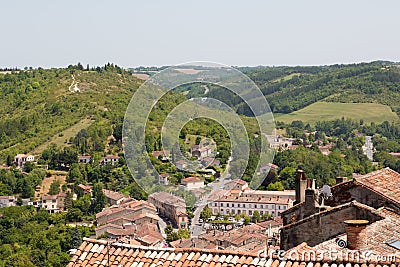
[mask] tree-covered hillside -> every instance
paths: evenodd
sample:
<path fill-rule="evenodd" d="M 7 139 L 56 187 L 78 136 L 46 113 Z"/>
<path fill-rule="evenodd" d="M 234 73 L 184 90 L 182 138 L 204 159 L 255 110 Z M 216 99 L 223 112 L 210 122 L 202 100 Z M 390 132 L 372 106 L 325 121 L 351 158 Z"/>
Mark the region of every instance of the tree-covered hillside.
<path fill-rule="evenodd" d="M 398 101 L 400 94 L 400 65 L 394 63 L 378 61 L 378 62 L 344 65 L 301 67 L 272 67 L 240 68 L 246 74 L 259 86 L 269 103 L 274 113 L 288 113 L 298 110 L 318 101 L 322 100 L 330 102 L 355 103 L 378 103 L 390 106 L 394 112 L 400 113 L 400 106 Z M 218 93 L 210 91 L 210 96 Z"/>
<path fill-rule="evenodd" d="M 63 140 L 64 131 L 66 132 L 80 122 L 84 124 L 79 128 L 88 128 L 88 132 L 93 132 L 92 145 L 104 146 L 108 135 L 112 133 L 111 127 L 122 121 L 126 107 L 134 92 L 142 82 L 134 77 L 128 72 L 112 64 L 108 64 L 100 68 L 85 69 L 80 64 L 61 69 L 49 69 L 23 70 L 5 74 L 0 74 L 0 114 L 1 118 L 0 125 L 0 157 L 3 161 L 7 156 L 12 156 L 18 153 L 28 153 L 47 141 L 55 137 L 67 143 L 72 140 Z M 70 136 L 75 137 L 76 131 Z"/>

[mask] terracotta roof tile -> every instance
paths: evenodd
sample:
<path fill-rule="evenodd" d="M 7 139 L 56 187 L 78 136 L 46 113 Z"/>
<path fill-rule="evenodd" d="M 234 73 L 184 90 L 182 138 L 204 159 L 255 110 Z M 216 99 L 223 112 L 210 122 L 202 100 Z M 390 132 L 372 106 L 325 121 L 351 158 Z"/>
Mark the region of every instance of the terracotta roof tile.
<path fill-rule="evenodd" d="M 286 261 L 273 258 L 260 258 L 254 253 L 236 251 L 218 250 L 210 250 L 194 248 L 176 249 L 147 247 L 131 245 L 119 243 L 113 243 L 108 245 L 105 241 L 99 240 L 85 239 L 81 245 L 72 256 L 71 261 L 66 267 L 76 267 L 80 266 L 91 267 L 95 266 L 100 267 L 108 266 L 108 253 L 110 256 L 109 261 L 111 266 L 142 267 L 165 266 L 182 267 L 186 266 L 229 267 L 299 267 L 381 267 L 399 267 L 400 265 L 388 265 L 347 263 L 342 261 L 336 262 L 329 261 L 325 262 L 293 262 L 289 259 Z"/>

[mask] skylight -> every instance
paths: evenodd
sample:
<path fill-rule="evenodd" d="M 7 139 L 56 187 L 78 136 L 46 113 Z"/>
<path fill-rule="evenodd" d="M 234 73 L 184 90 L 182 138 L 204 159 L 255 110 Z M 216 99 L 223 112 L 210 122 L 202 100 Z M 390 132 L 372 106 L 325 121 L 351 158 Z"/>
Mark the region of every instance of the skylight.
<path fill-rule="evenodd" d="M 388 245 L 397 249 L 400 250 L 400 241 L 398 240 L 394 240 L 396 241 L 392 241 L 387 243 Z"/>

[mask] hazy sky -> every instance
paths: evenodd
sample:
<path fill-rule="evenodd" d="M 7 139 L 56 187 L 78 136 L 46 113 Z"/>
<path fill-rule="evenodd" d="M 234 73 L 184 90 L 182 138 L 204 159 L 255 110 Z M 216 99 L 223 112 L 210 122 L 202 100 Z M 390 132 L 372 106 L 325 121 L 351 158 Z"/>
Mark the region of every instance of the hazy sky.
<path fill-rule="evenodd" d="M 273 65 L 320 65 L 338 63 L 348 63 L 377 60 L 400 61 L 400 1 L 362 1 L 342 0 L 326 1 L 322 0 L 308 1 L 297 0 L 253 1 L 187 1 L 132 1 L 58 1 L 53 0 L 2 1 L 0 8 L 1 19 L 0 30 L 0 67 L 22 67 L 27 66 L 62 67 L 79 62 L 83 64 L 97 65 L 112 62 L 124 67 L 140 66 L 169 65 L 192 61 L 212 61 L 234 66 Z"/>

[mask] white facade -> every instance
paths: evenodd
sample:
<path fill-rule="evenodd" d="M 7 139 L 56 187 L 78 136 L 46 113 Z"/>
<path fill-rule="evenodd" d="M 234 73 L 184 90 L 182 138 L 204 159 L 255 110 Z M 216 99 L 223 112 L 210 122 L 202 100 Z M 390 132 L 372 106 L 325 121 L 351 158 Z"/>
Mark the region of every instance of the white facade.
<path fill-rule="evenodd" d="M 227 199 L 228 200 L 218 200 L 210 203 L 209 206 L 214 214 L 230 215 L 241 214 L 241 213 L 246 214 L 250 216 L 257 210 L 261 216 L 265 214 L 269 214 L 273 216 L 280 216 L 281 212 L 282 212 L 292 206 L 293 206 L 293 202 L 290 200 L 285 202 L 273 200 L 269 201 L 263 200 L 255 202 L 250 202 L 244 198 L 240 198 L 235 201 Z"/>
<path fill-rule="evenodd" d="M 33 162 L 34 161 L 34 157 L 33 155 L 17 154 L 14 159 L 14 161 L 17 165 L 18 167 L 22 167 L 25 163 L 29 161 L 29 162 Z"/>
<path fill-rule="evenodd" d="M 0 196 L 0 208 L 5 207 L 16 206 L 17 202 L 17 198 L 14 196 Z"/>
<path fill-rule="evenodd" d="M 182 179 L 182 185 L 183 185 L 189 190 L 198 189 L 204 187 L 204 182 L 201 178 L 197 177 L 187 177 L 189 178 Z"/>
<path fill-rule="evenodd" d="M 251 190 L 246 182 L 242 180 L 234 180 L 227 184 L 226 187 L 225 193 L 210 202 L 209 206 L 214 214 L 231 215 L 239 214 L 243 213 L 252 216 L 257 209 L 261 216 L 267 214 L 274 216 L 280 216 L 281 212 L 293 206 L 293 203 L 295 199 L 295 190 L 273 191 Z"/>
<path fill-rule="evenodd" d="M 115 165 L 113 164 L 118 163 L 119 159 L 119 156 L 114 156 L 110 155 L 105 157 L 100 161 L 101 166 L 102 165 L 107 164 Z"/>
<path fill-rule="evenodd" d="M 56 213 L 60 212 L 59 205 L 60 204 L 59 201 L 58 196 L 44 196 L 43 198 L 42 196 L 41 208 L 43 208 L 47 210 L 51 213 Z"/>

